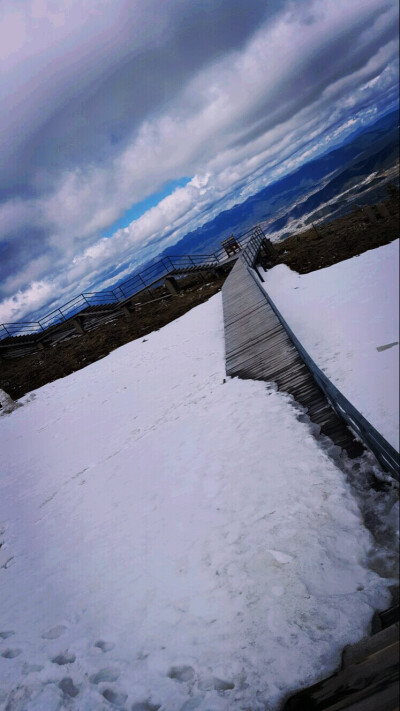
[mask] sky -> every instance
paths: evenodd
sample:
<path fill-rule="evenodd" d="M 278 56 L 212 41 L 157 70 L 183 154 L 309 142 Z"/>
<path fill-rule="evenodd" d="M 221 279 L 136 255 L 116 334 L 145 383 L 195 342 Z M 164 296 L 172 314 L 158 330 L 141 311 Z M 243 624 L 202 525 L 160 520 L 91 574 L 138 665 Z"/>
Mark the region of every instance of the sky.
<path fill-rule="evenodd" d="M 112 272 L 119 281 L 128 260 L 130 269 L 146 261 L 206 221 L 339 142 L 358 126 L 371 123 L 398 103 L 398 0 L 204 0 L 200 3 L 179 0 L 1 0 L 0 15 L 0 323 L 19 321 L 93 286 L 112 286 L 106 275 Z"/>

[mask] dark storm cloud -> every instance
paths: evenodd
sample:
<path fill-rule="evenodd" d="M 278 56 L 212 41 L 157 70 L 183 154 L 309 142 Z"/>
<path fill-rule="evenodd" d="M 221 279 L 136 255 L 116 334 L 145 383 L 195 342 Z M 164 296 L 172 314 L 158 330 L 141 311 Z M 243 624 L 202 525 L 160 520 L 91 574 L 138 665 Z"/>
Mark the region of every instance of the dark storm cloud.
<path fill-rule="evenodd" d="M 324 39 L 323 44 L 317 45 L 306 56 L 296 56 L 296 72 L 274 88 L 253 114 L 254 125 L 245 127 L 239 138 L 232 142 L 232 146 L 244 145 L 262 135 L 287 119 L 322 96 L 324 90 L 336 81 L 349 77 L 367 64 L 368 60 L 376 55 L 379 49 L 397 38 L 398 30 L 394 24 L 388 24 L 380 34 L 371 33 L 360 46 L 357 38 L 367 31 L 376 20 L 387 12 L 387 7 L 374 8 L 365 16 L 361 15 L 351 27 L 343 27 L 341 33 Z M 365 77 L 366 82 L 380 73 L 388 61 L 384 57 L 379 65 L 371 67 Z M 331 97 L 327 97 L 325 103 L 332 102 Z"/>
<path fill-rule="evenodd" d="M 200 3 L 168 2 L 169 15 L 165 18 L 165 3 L 148 2 L 146 18 L 137 17 L 135 3 L 122 2 L 116 22 L 111 7 L 110 26 L 93 39 L 93 31 L 87 37 L 81 29 L 76 43 L 65 40 L 65 51 L 62 67 L 58 56 L 54 66 L 50 50 L 49 64 L 40 67 L 40 90 L 30 92 L 31 83 L 27 81 L 13 116 L 14 122 L 3 127 L 5 148 L 0 175 L 0 186 L 3 196 L 33 192 L 35 176 L 39 173 L 44 187 L 48 187 L 54 171 L 73 168 L 88 161 L 100 163 L 119 150 L 145 118 L 159 111 L 165 103 L 171 102 L 187 80 L 203 66 L 229 51 L 239 49 L 264 18 L 269 7 L 264 0 L 204 0 Z M 141 34 L 138 24 L 142 20 L 145 25 L 145 39 Z M 13 71 L 7 82 L 12 93 Z M 33 76 L 31 82 L 38 83 L 38 77 Z M 32 122 L 32 113 L 37 119 Z"/>
<path fill-rule="evenodd" d="M 44 231 L 36 228 L 23 227 L 16 233 L 10 232 L 7 240 L 0 243 L 0 280 L 4 283 L 9 275 L 20 265 L 19 243 L 17 237 L 24 242 L 24 259 L 26 264 L 45 253 L 47 250 Z"/>

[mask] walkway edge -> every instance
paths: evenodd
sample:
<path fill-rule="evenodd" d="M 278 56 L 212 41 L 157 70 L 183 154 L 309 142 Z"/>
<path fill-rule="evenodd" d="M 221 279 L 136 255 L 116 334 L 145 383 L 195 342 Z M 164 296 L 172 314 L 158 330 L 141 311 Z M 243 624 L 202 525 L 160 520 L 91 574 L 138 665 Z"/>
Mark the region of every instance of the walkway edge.
<path fill-rule="evenodd" d="M 271 298 L 261 285 L 257 275 L 253 269 L 246 265 L 248 271 L 277 317 L 311 373 L 317 384 L 324 393 L 329 403 L 335 411 L 355 433 L 376 457 L 385 470 L 389 471 L 394 478 L 399 481 L 400 455 L 395 449 L 346 398 L 327 377 L 320 369 L 299 341 Z"/>

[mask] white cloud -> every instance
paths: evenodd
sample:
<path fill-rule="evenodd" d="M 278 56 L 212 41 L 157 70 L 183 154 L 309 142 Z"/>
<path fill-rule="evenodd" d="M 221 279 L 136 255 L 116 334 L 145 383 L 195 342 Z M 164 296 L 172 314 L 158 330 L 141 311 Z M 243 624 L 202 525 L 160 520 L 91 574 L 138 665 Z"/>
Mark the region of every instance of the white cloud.
<path fill-rule="evenodd" d="M 20 290 L 14 295 L 4 300 L 0 305 L 0 323 L 4 324 L 11 322 L 20 321 L 24 319 L 24 315 L 30 312 L 40 308 L 48 303 L 50 299 L 54 294 L 54 286 L 49 281 L 41 280 L 43 281 L 33 282 L 26 290 Z"/>
<path fill-rule="evenodd" d="M 350 3 L 346 0 L 317 0 L 307 4 L 291 3 L 286 10 L 261 27 L 245 46 L 209 64 L 183 84 L 180 92 L 156 112 L 150 112 L 132 132 L 120 151 L 102 161 L 67 168 L 51 189 L 39 197 L 6 204 L 0 216 L 0 223 L 27 220 L 48 232 L 47 244 L 54 254 L 52 281 L 55 296 L 58 288 L 85 288 L 112 264 L 121 264 L 131 256 L 133 261 L 147 247 L 149 253 L 174 243 L 188 231 L 215 215 L 214 204 L 219 199 L 218 211 L 238 200 L 235 186 L 241 185 L 240 200 L 324 149 L 328 143 L 348 131 L 355 125 L 357 113 L 373 111 L 377 96 L 393 90 L 396 80 L 397 42 L 386 37 L 398 14 L 395 3 L 372 0 Z M 87 15 L 94 19 L 88 42 L 94 41 L 95 51 L 88 64 L 97 62 L 99 47 L 96 32 L 105 28 L 114 4 L 106 1 L 96 15 L 97 3 L 74 4 L 76 16 L 71 25 L 68 4 L 47 3 L 37 0 L 33 5 L 34 39 L 23 51 L 39 65 L 45 56 L 63 57 L 62 71 L 69 73 L 68 86 L 73 93 L 73 54 L 65 61 L 56 40 L 61 38 L 70 53 Z M 124 230 L 118 230 L 107 240 L 97 236 L 134 203 L 161 189 L 164 184 L 183 175 L 195 175 L 189 184 L 176 190 Z M 47 283 L 48 266 L 36 260 L 35 277 L 40 284 Z M 163 13 L 158 27 L 160 34 L 167 21 Z M 140 10 L 144 25 L 152 13 Z M 90 86 L 90 66 L 85 76 L 86 87 Z M 342 55 L 335 58 L 329 53 L 341 48 Z M 28 275 L 21 270 L 15 285 Z M 16 44 L 22 31 L 17 21 Z M 48 37 L 38 36 L 48 26 Z M 38 85 L 38 93 L 49 91 Z M 351 44 L 345 39 L 353 32 Z M 37 50 L 46 47 L 43 57 Z"/>

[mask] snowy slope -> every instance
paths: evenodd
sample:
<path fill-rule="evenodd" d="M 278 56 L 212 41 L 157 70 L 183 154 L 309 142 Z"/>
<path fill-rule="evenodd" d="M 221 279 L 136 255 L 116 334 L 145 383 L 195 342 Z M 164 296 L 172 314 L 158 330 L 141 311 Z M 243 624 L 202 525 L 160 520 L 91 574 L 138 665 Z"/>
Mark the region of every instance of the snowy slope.
<path fill-rule="evenodd" d="M 395 242 L 326 268 L 303 275 L 297 274 L 284 265 L 278 265 L 266 273 L 264 286 L 284 318 L 302 344 L 320 368 L 347 398 L 399 452 L 399 241 Z"/>
<path fill-rule="evenodd" d="M 225 382 L 221 296 L 217 296 L 161 330 L 118 349 L 104 359 L 22 398 L 24 406 L 0 418 L 1 479 L 0 491 L 0 708 L 9 711 L 54 711 L 71 708 L 83 711 L 118 708 L 140 711 L 224 711 L 274 709 L 286 693 L 329 673 L 338 662 L 341 647 L 365 634 L 374 608 L 389 604 L 388 583 L 366 565 L 373 541 L 361 521 L 359 510 L 342 473 L 320 447 L 288 398 L 263 383 L 233 379 Z"/>

